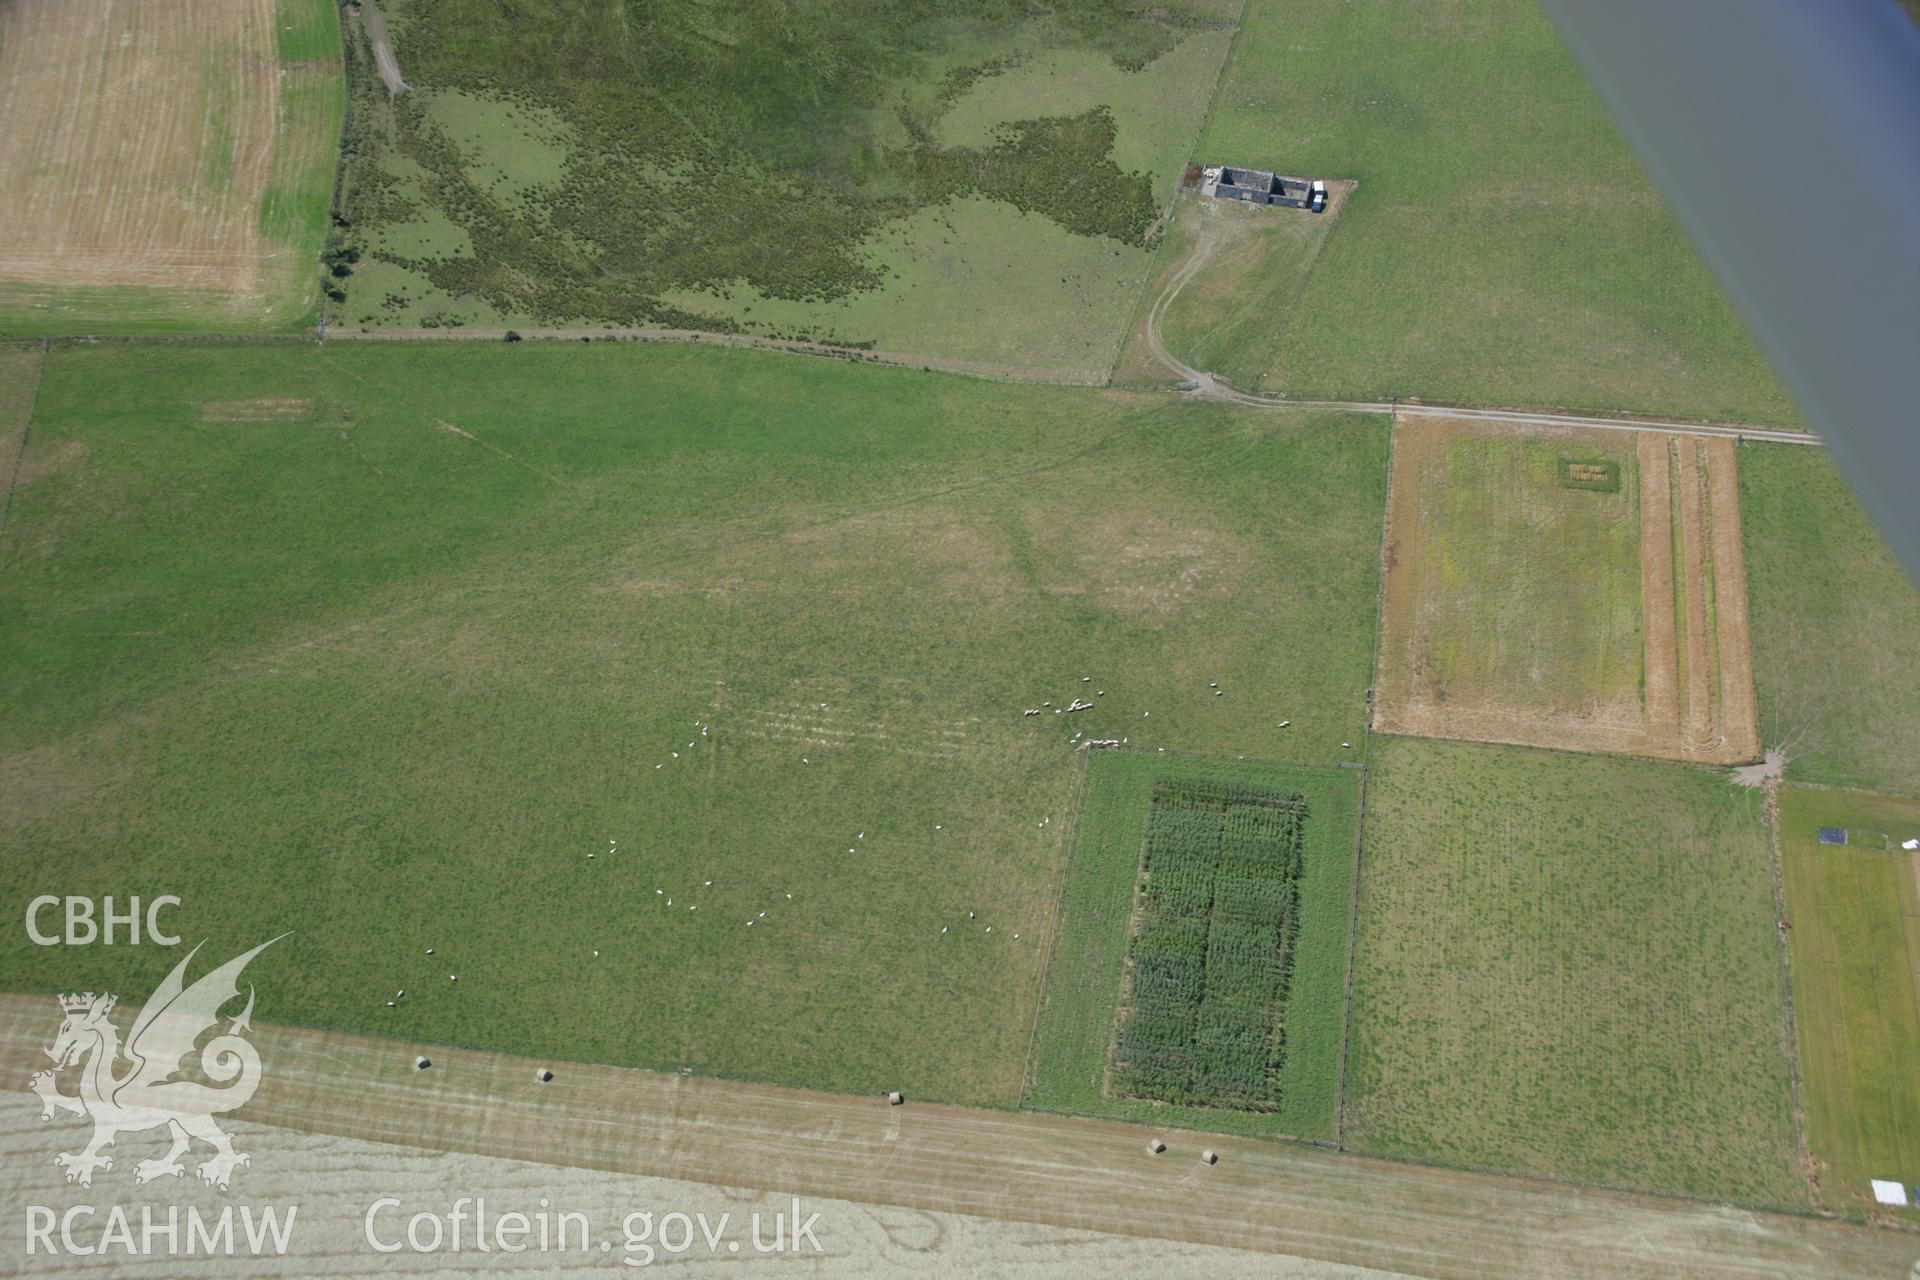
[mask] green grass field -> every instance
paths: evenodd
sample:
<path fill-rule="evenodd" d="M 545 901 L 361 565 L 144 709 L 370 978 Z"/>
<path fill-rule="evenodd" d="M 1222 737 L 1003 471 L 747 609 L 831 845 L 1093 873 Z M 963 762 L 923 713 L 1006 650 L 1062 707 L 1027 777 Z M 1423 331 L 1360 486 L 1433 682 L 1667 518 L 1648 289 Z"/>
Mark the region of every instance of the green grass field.
<path fill-rule="evenodd" d="M 1763 736 L 1768 744 L 1790 744 L 1789 778 L 1798 781 L 1907 794 L 1920 792 L 1920 671 L 1915 638 L 1920 636 L 1920 598 L 1825 452 L 1789 446 L 1753 445 L 1741 451 L 1739 469 L 1756 687 Z"/>
<path fill-rule="evenodd" d="M 1776 1204 L 1803 1204 L 1807 1191 L 1796 1174 L 1779 948 L 1760 796 L 1707 771 L 1643 761 L 1375 737 L 1369 779 L 1358 919 L 1346 1142 L 1362 1150 L 1450 1163 Z"/>
<path fill-rule="evenodd" d="M 1876 1178 L 1920 1185 L 1920 1012 L 1920 854 L 1899 850 L 1899 843 L 1920 836 L 1920 802 L 1790 785 L 1781 791 L 1781 852 L 1792 963 L 1797 1039 L 1810 1147 L 1823 1168 L 1820 1183 L 1823 1202 L 1856 1213 L 1873 1209 L 1869 1181 Z M 1816 839 L 1821 826 L 1842 827 L 1850 834 L 1848 846 L 1822 846 Z"/>
<path fill-rule="evenodd" d="M 867 345 L 1062 380 L 1104 381 L 1153 256 L 1150 229 L 1185 164 L 1232 36 L 1230 5 L 1206 0 L 1139 14 L 1109 0 L 1076 0 L 1044 12 L 1010 4 L 795 4 L 777 25 L 748 10 L 715 20 L 701 4 L 673 0 L 638 18 L 573 1 L 513 17 L 466 0 L 403 0 L 389 14 L 400 62 L 418 91 L 390 104 L 363 50 L 354 51 L 355 117 L 346 176 L 351 239 L 365 251 L 335 316 L 354 327 L 670 325 Z"/>
<path fill-rule="evenodd" d="M 218 951 L 297 929 L 261 962 L 261 1017 L 379 1034 L 831 1087 L 1011 1104 L 1019 1093 L 1077 778 L 1073 735 L 1127 736 L 1138 749 L 1234 749 L 1279 762 L 1330 762 L 1362 730 L 1385 453 L 1378 419 L 1267 415 L 1112 392 L 1024 387 L 769 353 L 662 344 L 56 345 L 0 547 L 0 644 L 10 655 L 0 721 L 0 895 L 179 893 L 181 929 Z M 0 944 L 0 983 L 13 988 L 152 983 L 176 957 L 159 948 L 116 951 L 97 977 L 13 931 Z M 1026 718 L 1022 710 L 1078 695 L 1094 710 Z"/>
<path fill-rule="evenodd" d="M 1357 820 L 1358 772 L 1168 753 L 1099 752 L 1092 755 L 1061 896 L 1060 925 L 1038 1024 L 1028 1102 L 1032 1107 L 1214 1129 L 1332 1139 L 1335 1135 L 1347 953 L 1349 903 Z M 1286 1007 L 1287 1054 L 1281 1067 L 1278 1107 L 1264 1113 L 1215 1107 L 1173 1106 L 1117 1095 L 1106 1087 L 1128 957 L 1151 791 L 1161 778 L 1253 783 L 1301 792 L 1309 798 L 1300 883 L 1300 922 Z"/>
<path fill-rule="evenodd" d="M 1796 417 L 1791 402 L 1619 136 L 1537 6 L 1528 0 L 1350 4 L 1337 0 L 1251 0 L 1205 130 L 1198 158 L 1360 183 L 1266 366 L 1265 388 L 1305 397 L 1382 400 L 1392 395 L 1456 402 L 1630 410 L 1784 422 Z"/>

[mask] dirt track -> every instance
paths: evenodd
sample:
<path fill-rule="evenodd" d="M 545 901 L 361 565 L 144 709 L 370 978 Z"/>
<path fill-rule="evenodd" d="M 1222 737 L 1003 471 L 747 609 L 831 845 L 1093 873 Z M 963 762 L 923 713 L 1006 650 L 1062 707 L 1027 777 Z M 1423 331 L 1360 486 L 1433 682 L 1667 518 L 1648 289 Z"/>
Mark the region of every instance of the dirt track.
<path fill-rule="evenodd" d="M 411 89 L 402 76 L 387 33 L 383 17 L 375 0 L 361 0 L 361 18 L 371 45 L 378 74 L 391 95 L 397 95 Z"/>
<path fill-rule="evenodd" d="M 1761 738 L 1752 668 L 1752 648 L 1740 508 L 1738 472 L 1732 446 L 1726 440 L 1703 440 L 1700 446 L 1708 461 L 1708 487 L 1706 509 L 1711 513 L 1710 552 L 1716 579 L 1739 587 L 1716 592 L 1716 627 L 1722 658 L 1717 696 L 1721 731 L 1730 743 L 1760 745 Z"/>
<path fill-rule="evenodd" d="M 1903 1275 L 1920 1250 L 1915 1238 L 1833 1223 L 1544 1183 L 1428 1169 L 1242 1138 L 1166 1133 L 1167 1153 L 1149 1157 L 1143 1128 L 1110 1122 L 850 1097 L 587 1065 L 548 1064 L 484 1053 L 430 1048 L 432 1071 L 413 1070 L 414 1046 L 264 1026 L 257 1031 L 268 1073 L 246 1114 L 250 1121 L 324 1134 L 689 1181 L 1257 1250 L 1426 1275 Z M 49 996 L 0 996 L 0 1076 L 23 1082 L 58 1018 Z M 1203 1145 L 1220 1151 L 1220 1164 L 1208 1169 L 1196 1159 Z M 538 1065 L 555 1066 L 552 1084 L 535 1081 Z"/>
<path fill-rule="evenodd" d="M 297 1206 L 297 1226 L 286 1259 L 194 1261 L 195 1276 L 430 1274 L 601 1272 L 628 1254 L 622 1223 L 633 1212 L 704 1214 L 713 1225 L 728 1215 L 727 1237 L 751 1244 L 754 1213 L 766 1224 L 792 1209 L 788 1194 L 407 1148 L 239 1122 L 231 1126 L 238 1147 L 253 1158 L 227 1197 L 183 1177 L 136 1187 L 117 1170 L 101 1175 L 92 1188 L 66 1187 L 48 1154 L 70 1146 L 79 1128 L 42 1122 L 36 1101 L 18 1093 L 0 1096 L 0 1255 L 17 1257 L 27 1205 L 41 1205 L 63 1215 L 75 1205 L 121 1205 L 137 1219 L 142 1205 L 217 1213 L 221 1205 Z M 1090 1280 L 1114 1274 L 1196 1274 L 1240 1280 L 1282 1276 L 1306 1280 L 1362 1280 L 1382 1273 L 1258 1253 L 809 1196 L 802 1199 L 803 1215 L 819 1214 L 816 1237 L 822 1251 L 752 1258 L 785 1274 L 873 1277 L 928 1274 Z M 365 1240 L 368 1207 L 383 1195 L 398 1198 L 404 1207 L 375 1220 L 381 1239 L 396 1239 L 408 1215 L 424 1210 L 443 1214 L 460 1196 L 486 1201 L 491 1216 L 510 1211 L 534 1214 L 543 1197 L 558 1211 L 583 1213 L 596 1236 L 616 1241 L 610 1257 L 590 1250 L 490 1260 L 470 1249 L 464 1253 L 378 1255 Z M 681 1274 L 740 1276 L 740 1256 L 699 1244 L 676 1256 L 656 1251 L 655 1264 Z M 129 1269 L 121 1258 L 40 1256 L 27 1269 L 35 1277 L 117 1274 Z"/>

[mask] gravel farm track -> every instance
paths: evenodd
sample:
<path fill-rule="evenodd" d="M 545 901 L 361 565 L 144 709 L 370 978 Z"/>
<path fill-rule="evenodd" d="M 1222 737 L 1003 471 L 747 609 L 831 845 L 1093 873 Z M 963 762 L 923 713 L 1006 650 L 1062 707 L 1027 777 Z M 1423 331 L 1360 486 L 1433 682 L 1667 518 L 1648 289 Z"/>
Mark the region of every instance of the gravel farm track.
<path fill-rule="evenodd" d="M 1328 410 L 1390 416 L 1465 419 L 1512 425 L 1681 434 L 1821 447 L 1825 442 L 1812 432 L 1782 427 L 1709 422 L 1636 415 L 1588 415 L 1513 408 L 1450 405 L 1417 400 L 1349 401 L 1286 398 L 1239 391 L 1180 361 L 1167 350 L 1159 332 L 1159 319 L 1169 302 L 1204 264 L 1204 243 L 1179 268 L 1147 312 L 1144 329 L 1150 352 L 1185 383 L 1180 395 L 1267 410 Z M 1014 368 L 958 359 L 761 336 L 663 327 L 574 327 L 509 330 L 498 328 L 356 330 L 332 326 L 323 328 L 323 340 L 448 342 L 455 341 L 502 341 L 510 331 L 526 340 L 557 341 L 621 340 L 700 343 L 761 349 L 932 370 L 1004 381 L 1043 382 L 1050 385 L 1106 385 L 1100 381 L 1033 378 Z"/>
<path fill-rule="evenodd" d="M 1426 1276 L 1561 1275 L 1606 1276 L 1904 1276 L 1920 1255 L 1920 1237 L 1820 1220 L 1551 1183 L 1420 1167 L 1260 1140 L 1169 1131 L 1165 1154 L 1146 1152 L 1147 1128 L 1114 1122 L 829 1094 L 611 1067 L 560 1063 L 261 1025 L 255 1030 L 267 1071 L 246 1113 L 249 1123 L 361 1141 L 875 1205 L 1219 1246 Z M 21 1081 L 40 1067 L 58 1012 L 50 996 L 0 995 L 0 1077 Z M 21 1157 L 8 1161 L 7 1198 L 30 1204 L 54 1179 L 53 1152 L 72 1145 L 81 1130 L 67 1119 L 38 1131 L 45 1167 Z M 146 1139 L 128 1136 L 117 1171 L 99 1175 L 95 1196 L 145 1147 Z M 0 1127 L 10 1150 L 37 1145 L 10 1120 Z M 431 1203 L 449 1202 L 456 1191 L 437 1183 Z M 1219 1151 L 1217 1166 L 1198 1161 L 1202 1146 Z M 430 1071 L 413 1068 L 421 1051 L 432 1057 Z M 535 1079 L 543 1064 L 556 1072 L 550 1084 Z"/>
<path fill-rule="evenodd" d="M 1215 247 L 1215 240 L 1199 236 L 1146 313 L 1142 332 L 1151 355 L 1186 384 L 1188 394 L 1254 408 L 1313 408 L 1365 413 L 1471 419 L 1509 424 L 1648 432 L 1674 432 L 1817 446 L 1823 442 L 1811 433 L 1785 428 L 1674 420 L 1642 416 L 1600 416 L 1494 408 L 1472 408 L 1416 401 L 1340 401 L 1293 399 L 1241 391 L 1182 361 L 1167 348 L 1161 330 L 1161 321 L 1171 303 L 1206 264 Z"/>

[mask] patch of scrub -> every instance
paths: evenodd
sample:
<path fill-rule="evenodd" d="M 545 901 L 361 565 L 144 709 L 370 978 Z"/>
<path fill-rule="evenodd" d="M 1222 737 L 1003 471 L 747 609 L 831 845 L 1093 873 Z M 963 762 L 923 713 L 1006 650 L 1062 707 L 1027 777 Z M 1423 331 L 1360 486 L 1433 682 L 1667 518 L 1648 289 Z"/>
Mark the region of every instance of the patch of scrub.
<path fill-rule="evenodd" d="M 1100 380 L 1111 363 L 1119 337 L 1118 323 L 1143 281 L 1152 257 L 1146 250 L 1104 238 L 1075 235 L 1046 218 L 976 195 L 927 209 L 882 229 L 864 242 L 863 251 L 886 276 L 880 288 L 828 303 L 774 300 L 738 282 L 724 290 L 684 290 L 664 295 L 675 306 L 724 318 L 750 331 L 880 347 L 890 352 L 937 357 L 1070 379 Z M 1062 324 L 1063 307 L 1079 319 Z"/>
<path fill-rule="evenodd" d="M 353 328 L 372 328 L 376 323 L 404 328 L 454 328 L 465 326 L 500 329 L 509 323 L 508 318 L 479 298 L 452 294 L 407 267 L 376 259 L 363 259 L 354 272 L 357 292 L 344 307 L 336 309 L 335 324 Z M 359 307 L 354 299 L 365 297 L 377 306 L 382 299 L 393 300 L 393 306 L 372 311 Z"/>
<path fill-rule="evenodd" d="M 946 146 L 991 147 L 998 127 L 1028 118 L 1074 116 L 1105 105 L 1112 111 L 1118 129 L 1111 158 L 1122 171 L 1150 173 L 1157 200 L 1170 198 L 1195 138 L 1195 122 L 1202 113 L 1232 34 L 1224 29 L 1191 31 L 1172 49 L 1137 70 L 1128 70 L 1095 49 L 1061 46 L 1027 53 L 1007 69 L 977 79 L 957 97 L 935 126 L 935 138 Z"/>
<path fill-rule="evenodd" d="M 624 6 L 565 0 L 527 10 L 415 0 L 395 20 L 413 94 L 386 96 L 362 54 L 351 69 L 355 113 L 343 182 L 344 240 L 366 260 L 385 256 L 433 283 L 448 299 L 481 298 L 519 328 L 591 325 L 719 329 L 848 343 L 1046 377 L 1095 381 L 1105 376 L 1148 260 L 1157 218 L 1187 157 L 1233 28 L 1215 2 L 1144 11 L 1103 4 L 1049 11 L 997 5 L 960 13 L 716 10 L 695 0 L 666 0 L 641 24 Z M 384 232 L 431 203 L 468 231 L 473 257 L 408 256 L 381 244 Z M 414 296 L 377 291 L 357 271 L 344 283 L 343 319 L 375 327 L 411 321 Z M 408 182 L 385 161 L 404 153 L 432 176 Z"/>

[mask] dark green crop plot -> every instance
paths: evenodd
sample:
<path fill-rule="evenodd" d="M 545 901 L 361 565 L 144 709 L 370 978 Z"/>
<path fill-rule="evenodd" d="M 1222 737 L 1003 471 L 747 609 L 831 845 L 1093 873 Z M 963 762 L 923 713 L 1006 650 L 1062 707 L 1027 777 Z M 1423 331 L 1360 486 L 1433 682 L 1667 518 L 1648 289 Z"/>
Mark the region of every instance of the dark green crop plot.
<path fill-rule="evenodd" d="M 1288 766 L 1242 759 L 1123 751 L 1097 753 L 1090 761 L 1061 902 L 1059 928 L 1036 1032 L 1027 1101 L 1036 1108 L 1275 1136 L 1335 1138 L 1357 814 L 1358 770 Z"/>
<path fill-rule="evenodd" d="M 1285 1046 L 1283 1017 L 1292 952 L 1298 929 L 1300 841 L 1307 803 L 1302 793 L 1244 783 L 1171 778 L 1156 783 L 1149 812 L 1139 929 L 1135 938 L 1128 1010 L 1115 1046 L 1114 1090 L 1125 1095 L 1180 1103 L 1268 1110 L 1277 1103 L 1279 1069 Z"/>
<path fill-rule="evenodd" d="M 1618 460 L 1603 458 L 1576 459 L 1563 457 L 1557 460 L 1557 476 L 1559 485 L 1564 488 L 1605 493 L 1619 493 L 1621 482 L 1621 467 Z"/>

